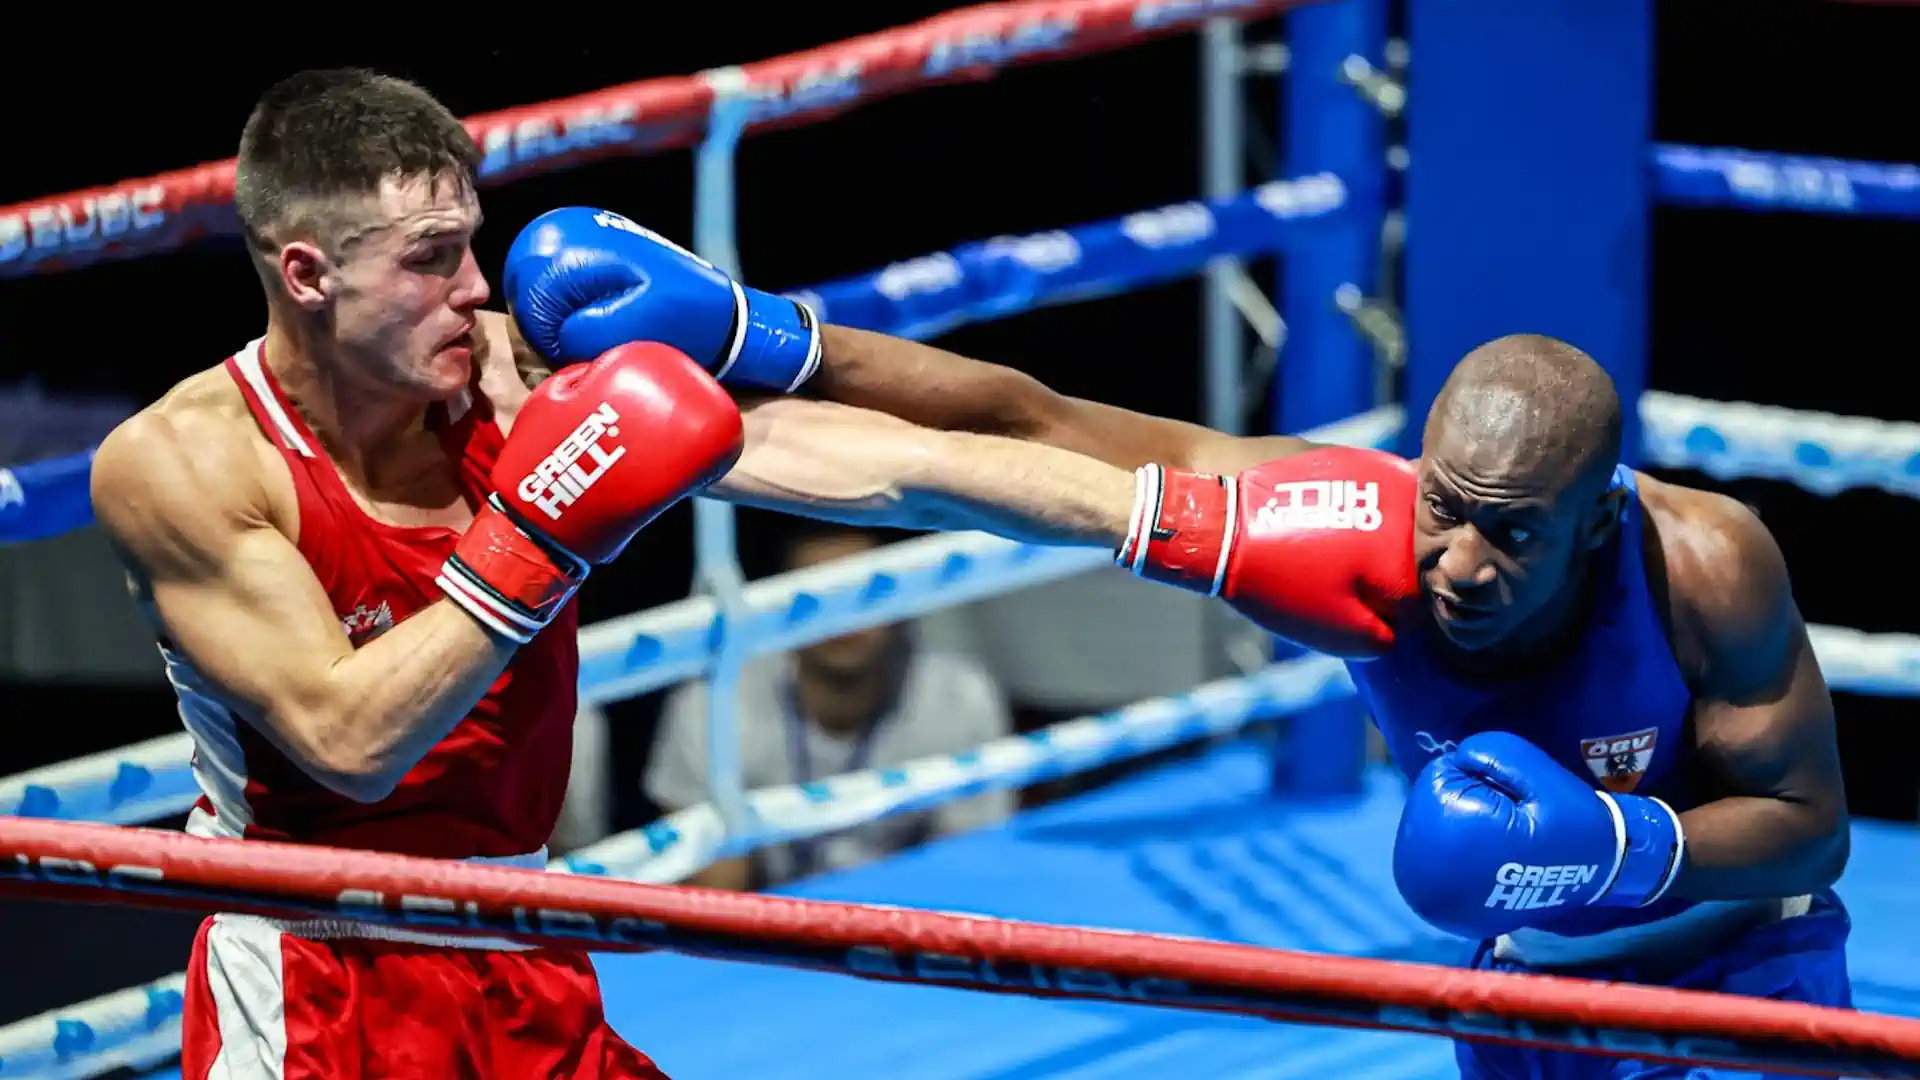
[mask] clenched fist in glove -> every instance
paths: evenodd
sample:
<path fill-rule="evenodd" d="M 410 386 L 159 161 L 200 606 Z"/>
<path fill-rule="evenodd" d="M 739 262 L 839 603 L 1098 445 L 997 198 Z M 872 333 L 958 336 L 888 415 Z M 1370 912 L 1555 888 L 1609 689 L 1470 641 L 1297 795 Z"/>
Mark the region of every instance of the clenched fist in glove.
<path fill-rule="evenodd" d="M 736 404 L 717 382 L 684 354 L 663 344 L 643 343 L 615 347 L 592 362 L 567 368 L 542 382 L 522 406 L 491 473 L 496 489 L 445 563 L 436 582 L 455 601 L 495 633 L 524 644 L 549 623 L 581 584 L 590 566 L 611 561 L 641 528 L 683 497 L 712 483 L 732 467 L 743 449 L 743 423 Z"/>
<path fill-rule="evenodd" d="M 591 208 L 565 207 L 538 216 L 519 234 L 506 257 L 503 282 L 513 317 L 527 342 L 554 364 L 572 363 L 625 343 L 644 340 L 666 343 L 686 353 L 722 382 L 790 393 L 812 376 L 820 363 L 821 337 L 814 313 L 803 304 L 740 284 L 707 261 L 621 215 Z"/>
<path fill-rule="evenodd" d="M 1403 810 L 1394 852 L 1394 874 L 1402 895 L 1416 913 L 1440 929 L 1470 938 L 1488 938 L 1552 920 L 1588 906 L 1630 908 L 1646 906 L 1663 897 L 1678 876 L 1684 860 L 1684 833 L 1677 814 L 1661 799 L 1603 792 L 1524 738 L 1503 731 L 1474 734 L 1431 760 L 1416 779 Z"/>
<path fill-rule="evenodd" d="M 1311 650 L 1347 659 L 1375 658 L 1392 647 L 1401 610 L 1419 591 L 1411 541 L 1417 476 L 1411 462 L 1377 450 L 1324 447 L 1223 476 L 1144 466 L 1136 474 L 1136 499 L 1128 538 L 1115 561 L 1140 576 L 1221 598 L 1266 630 Z"/>

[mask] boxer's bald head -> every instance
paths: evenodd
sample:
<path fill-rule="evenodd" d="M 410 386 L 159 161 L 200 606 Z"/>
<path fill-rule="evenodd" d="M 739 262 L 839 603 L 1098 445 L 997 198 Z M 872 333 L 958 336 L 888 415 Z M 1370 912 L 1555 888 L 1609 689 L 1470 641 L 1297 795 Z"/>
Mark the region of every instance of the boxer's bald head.
<path fill-rule="evenodd" d="M 1623 422 L 1621 405 L 1610 377 L 1591 357 L 1570 344 L 1541 335 L 1514 335 L 1496 339 L 1473 350 L 1458 364 L 1436 398 L 1424 431 L 1423 454 L 1440 456 L 1472 474 L 1541 482 L 1593 491 L 1605 486 L 1620 455 Z"/>
<path fill-rule="evenodd" d="M 1457 644 L 1483 649 L 1516 638 L 1537 638 L 1592 552 L 1611 536 L 1623 495 L 1610 484 L 1622 444 L 1623 410 L 1610 377 L 1591 357 L 1568 343 L 1537 335 L 1512 335 L 1480 345 L 1457 365 L 1435 400 L 1424 428 L 1417 554 L 1439 625 Z"/>

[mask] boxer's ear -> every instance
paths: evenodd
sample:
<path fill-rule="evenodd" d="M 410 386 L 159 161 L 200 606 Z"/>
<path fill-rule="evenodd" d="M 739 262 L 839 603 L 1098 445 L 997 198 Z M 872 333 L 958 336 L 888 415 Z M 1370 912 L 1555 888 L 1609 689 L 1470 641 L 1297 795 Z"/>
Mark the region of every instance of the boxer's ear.
<path fill-rule="evenodd" d="M 1592 550 L 1601 547 L 1615 535 L 1625 515 L 1629 493 L 1624 487 L 1613 486 L 1606 489 L 1592 505 L 1582 529 L 1581 543 L 1585 549 Z"/>
<path fill-rule="evenodd" d="M 332 267 L 331 259 L 316 244 L 302 240 L 287 243 L 279 250 L 278 263 L 282 285 L 290 300 L 303 309 L 316 310 L 324 306 L 328 298 L 328 276 Z"/>

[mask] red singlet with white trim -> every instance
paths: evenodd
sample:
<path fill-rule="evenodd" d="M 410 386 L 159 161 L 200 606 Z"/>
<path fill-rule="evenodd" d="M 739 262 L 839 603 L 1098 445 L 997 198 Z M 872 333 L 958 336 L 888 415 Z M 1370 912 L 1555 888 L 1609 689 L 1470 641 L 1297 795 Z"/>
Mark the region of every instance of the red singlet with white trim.
<path fill-rule="evenodd" d="M 443 858 L 503 857 L 540 851 L 560 813 L 569 774 L 578 677 L 577 606 L 570 601 L 549 626 L 516 654 L 476 707 L 379 802 L 363 805 L 317 783 L 268 741 L 163 639 L 162 650 L 185 724 L 196 744 L 194 768 L 203 794 L 189 818 L 188 831 L 200 835 L 270 839 Z M 307 560 L 356 648 L 444 596 L 433 580 L 459 538 L 455 531 L 438 527 L 399 527 L 374 519 L 363 510 L 263 362 L 264 342 L 257 340 L 225 362 L 258 424 L 288 465 L 298 500 L 298 550 Z M 475 388 L 435 413 L 462 497 L 477 507 L 491 491 L 488 475 L 504 440 L 489 403 Z"/>

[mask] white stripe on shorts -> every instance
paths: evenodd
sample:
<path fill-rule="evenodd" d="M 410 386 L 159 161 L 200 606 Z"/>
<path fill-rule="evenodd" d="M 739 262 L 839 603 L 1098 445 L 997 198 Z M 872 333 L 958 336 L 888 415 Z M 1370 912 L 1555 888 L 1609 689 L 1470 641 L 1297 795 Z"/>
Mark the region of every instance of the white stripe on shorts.
<path fill-rule="evenodd" d="M 207 979 L 213 999 L 221 1044 L 207 1080 L 283 1080 L 287 1041 L 285 1022 L 285 992 L 280 933 L 263 921 L 215 915 L 206 940 Z"/>

